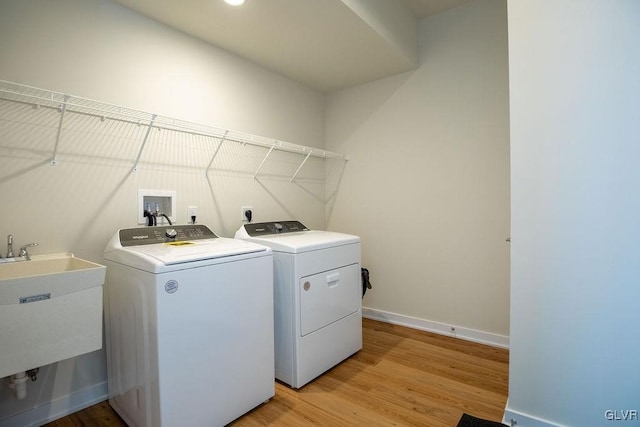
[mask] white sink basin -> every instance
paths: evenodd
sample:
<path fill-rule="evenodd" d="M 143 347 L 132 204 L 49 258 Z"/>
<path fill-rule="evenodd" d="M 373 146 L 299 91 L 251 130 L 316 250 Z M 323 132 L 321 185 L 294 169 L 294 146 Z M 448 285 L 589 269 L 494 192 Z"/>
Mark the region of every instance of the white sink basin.
<path fill-rule="evenodd" d="M 0 264 L 0 305 L 20 303 L 20 298 L 49 293 L 51 298 L 60 296 L 92 287 L 103 285 L 106 267 L 98 264 L 75 257 L 71 254 L 54 254 L 56 255 L 33 256 L 30 261 L 10 262 Z"/>
<path fill-rule="evenodd" d="M 70 253 L 41 256 L 33 256 L 30 261 L 0 263 L 0 335 L 2 343 L 0 347 L 0 378 L 102 348 L 102 289 L 106 270 L 104 266 L 75 257 Z"/>

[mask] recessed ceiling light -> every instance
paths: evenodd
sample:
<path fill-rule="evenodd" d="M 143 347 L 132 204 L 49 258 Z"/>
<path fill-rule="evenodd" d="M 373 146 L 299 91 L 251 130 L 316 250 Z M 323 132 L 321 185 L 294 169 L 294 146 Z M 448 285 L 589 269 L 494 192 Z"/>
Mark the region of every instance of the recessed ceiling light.
<path fill-rule="evenodd" d="M 234 6 L 238 6 L 244 4 L 245 0 L 225 0 L 226 3 Z"/>

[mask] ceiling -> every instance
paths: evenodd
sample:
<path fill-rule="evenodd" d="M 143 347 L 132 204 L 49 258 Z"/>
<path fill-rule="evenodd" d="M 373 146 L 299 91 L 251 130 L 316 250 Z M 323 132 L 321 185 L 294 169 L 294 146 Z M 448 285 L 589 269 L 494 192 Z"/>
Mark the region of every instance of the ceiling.
<path fill-rule="evenodd" d="M 164 24 L 241 56 L 264 67 L 325 93 L 353 86 L 417 68 L 417 23 L 420 19 L 458 6 L 473 0 L 249 0 L 242 6 L 229 6 L 221 0 L 111 0 Z"/>

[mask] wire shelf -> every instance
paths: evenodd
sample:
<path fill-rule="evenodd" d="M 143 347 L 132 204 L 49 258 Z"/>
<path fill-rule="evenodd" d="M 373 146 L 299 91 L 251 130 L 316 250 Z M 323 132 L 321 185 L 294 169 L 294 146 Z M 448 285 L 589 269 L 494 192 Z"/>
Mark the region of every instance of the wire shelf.
<path fill-rule="evenodd" d="M 82 124 L 85 128 L 101 126 L 105 122 L 114 122 L 124 126 L 135 126 L 145 131 L 135 133 L 140 145 L 133 160 L 133 171 L 137 169 L 152 130 L 166 131 L 216 140 L 218 145 L 205 170 L 205 175 L 212 166 L 223 144 L 231 143 L 261 147 L 268 150 L 262 161 L 253 175 L 255 179 L 273 151 L 279 151 L 302 155 L 301 163 L 289 180 L 292 182 L 310 157 L 325 159 L 335 159 L 347 161 L 349 157 L 345 155 L 317 148 L 300 145 L 228 129 L 219 128 L 132 109 L 85 98 L 0 80 L 0 100 L 30 107 L 35 110 L 53 110 L 58 112 L 58 122 L 54 125 L 49 118 L 46 126 L 50 128 L 56 127 L 55 138 L 51 159 L 52 166 L 57 163 L 58 146 L 67 128 L 73 126 L 74 122 L 68 117 L 78 115 L 95 119 Z M 83 132 L 91 132 L 89 128 Z"/>

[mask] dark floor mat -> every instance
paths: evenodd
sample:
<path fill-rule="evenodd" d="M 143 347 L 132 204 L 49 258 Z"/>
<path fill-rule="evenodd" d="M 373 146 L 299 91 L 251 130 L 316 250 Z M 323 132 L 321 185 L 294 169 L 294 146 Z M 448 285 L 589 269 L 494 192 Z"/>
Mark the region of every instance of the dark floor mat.
<path fill-rule="evenodd" d="M 501 423 L 493 421 L 481 419 L 464 413 L 456 427 L 503 427 L 506 425 Z"/>

